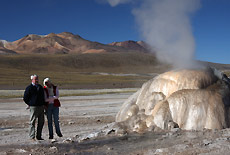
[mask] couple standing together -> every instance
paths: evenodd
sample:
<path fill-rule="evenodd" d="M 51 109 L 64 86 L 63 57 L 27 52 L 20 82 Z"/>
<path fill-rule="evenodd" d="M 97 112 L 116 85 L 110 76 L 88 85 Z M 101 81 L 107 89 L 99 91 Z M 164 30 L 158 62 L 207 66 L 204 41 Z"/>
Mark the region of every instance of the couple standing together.
<path fill-rule="evenodd" d="M 43 83 L 44 85 L 44 89 L 39 83 L 38 76 L 36 75 L 32 75 L 31 78 L 32 82 L 25 90 L 23 99 L 25 103 L 29 106 L 30 112 L 30 118 L 29 135 L 32 140 L 35 140 L 35 136 L 37 140 L 43 140 L 42 135 L 42 131 L 44 124 L 44 110 L 46 110 L 47 114 L 48 123 L 49 135 L 49 139 L 53 139 L 53 119 L 55 126 L 56 132 L 59 137 L 62 137 L 62 134 L 60 130 L 59 121 L 59 111 L 60 103 L 58 99 L 59 95 L 59 92 L 57 87 L 52 84 L 49 78 L 45 78 Z M 37 127 L 37 131 L 35 134 L 35 124 L 37 119 L 38 119 Z"/>

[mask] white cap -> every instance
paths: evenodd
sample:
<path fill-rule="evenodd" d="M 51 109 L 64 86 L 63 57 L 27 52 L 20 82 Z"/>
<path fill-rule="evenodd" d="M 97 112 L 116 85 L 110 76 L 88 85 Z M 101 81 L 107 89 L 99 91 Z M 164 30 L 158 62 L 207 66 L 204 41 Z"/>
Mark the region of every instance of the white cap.
<path fill-rule="evenodd" d="M 49 78 L 45 78 L 43 82 L 43 85 L 46 86 L 46 84 L 45 83 L 51 80 Z"/>
<path fill-rule="evenodd" d="M 35 74 L 33 75 L 31 75 L 31 80 L 35 77 L 39 77 Z"/>

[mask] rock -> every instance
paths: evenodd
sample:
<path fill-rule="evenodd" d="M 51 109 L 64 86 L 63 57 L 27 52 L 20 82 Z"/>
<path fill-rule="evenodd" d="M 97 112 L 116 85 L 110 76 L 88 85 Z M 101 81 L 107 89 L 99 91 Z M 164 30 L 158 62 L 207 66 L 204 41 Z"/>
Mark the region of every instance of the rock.
<path fill-rule="evenodd" d="M 205 139 L 204 138 L 203 143 L 205 146 L 212 144 L 212 141 L 210 140 Z"/>
<path fill-rule="evenodd" d="M 20 153 L 26 153 L 27 151 L 23 149 L 16 149 L 15 152 Z"/>
<path fill-rule="evenodd" d="M 171 130 L 175 128 L 179 128 L 178 124 L 170 120 L 168 124 L 168 130 Z"/>
<path fill-rule="evenodd" d="M 174 133 L 172 132 L 168 132 L 167 134 L 162 136 L 163 137 L 170 137 L 174 135 Z"/>
<path fill-rule="evenodd" d="M 167 153 L 168 152 L 168 148 L 159 148 L 161 149 L 156 149 L 155 154 L 163 153 Z"/>
<path fill-rule="evenodd" d="M 228 141 L 229 139 L 229 137 L 219 137 L 221 138 L 218 138 L 215 140 L 219 142 L 220 141 Z"/>
<path fill-rule="evenodd" d="M 120 128 L 116 130 L 115 133 L 115 134 L 119 136 L 123 136 L 127 134 L 127 131 L 124 129 Z"/>
<path fill-rule="evenodd" d="M 173 128 L 169 131 L 174 132 L 178 132 L 182 130 L 179 128 Z"/>
<path fill-rule="evenodd" d="M 192 139 L 197 138 L 198 135 L 196 133 L 192 132 L 186 132 L 185 134 L 188 138 Z"/>
<path fill-rule="evenodd" d="M 115 133 L 116 130 L 112 129 L 107 131 L 106 131 L 105 135 L 108 135 L 112 133 Z"/>
<path fill-rule="evenodd" d="M 68 139 L 63 140 L 63 143 L 70 143 L 75 142 L 70 138 L 66 138 Z"/>
<path fill-rule="evenodd" d="M 75 138 L 79 138 L 79 135 L 76 135 Z"/>
<path fill-rule="evenodd" d="M 177 148 L 175 149 L 182 151 L 180 150 L 184 150 L 188 148 L 190 146 L 183 144 L 179 144 L 173 147 Z"/>
<path fill-rule="evenodd" d="M 70 125 L 74 124 L 74 122 L 68 122 L 69 126 Z"/>
<path fill-rule="evenodd" d="M 52 151 L 57 151 L 57 147 L 53 146 L 48 149 Z"/>
<path fill-rule="evenodd" d="M 54 139 L 53 139 L 52 138 L 51 143 L 54 143 L 58 141 Z"/>
<path fill-rule="evenodd" d="M 223 130 L 223 136 L 226 137 L 230 137 L 230 129 L 227 129 Z"/>
<path fill-rule="evenodd" d="M 100 135 L 101 131 L 97 131 L 99 132 L 94 132 L 86 135 L 82 135 L 82 137 L 79 137 L 78 143 L 79 142 L 80 142 L 91 139 L 98 137 Z"/>

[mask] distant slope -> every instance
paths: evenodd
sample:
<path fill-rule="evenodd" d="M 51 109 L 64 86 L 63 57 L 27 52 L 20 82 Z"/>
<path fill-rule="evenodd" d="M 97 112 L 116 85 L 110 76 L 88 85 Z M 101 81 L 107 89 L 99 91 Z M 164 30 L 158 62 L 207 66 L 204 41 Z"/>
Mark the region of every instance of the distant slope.
<path fill-rule="evenodd" d="M 4 40 L 0 40 L 0 54 L 16 54 L 16 52 L 12 50 L 10 50 L 6 48 L 5 49 L 5 44 L 8 44 L 8 42 Z"/>
<path fill-rule="evenodd" d="M 96 53 L 74 54 L 27 54 L 5 55 L 0 55 L 0 89 L 24 89 L 31 82 L 29 78 L 31 74 L 39 74 L 40 84 L 45 77 L 50 77 L 54 83 L 59 85 L 61 89 L 64 88 L 69 89 L 90 88 L 112 88 L 141 87 L 142 84 L 150 79 L 155 75 L 165 72 L 172 69 L 172 66 L 166 64 L 160 63 L 152 53 L 136 52 L 108 52 L 106 53 Z M 210 62 L 197 62 L 213 66 L 225 72 L 230 76 L 230 65 L 209 63 Z M 116 74 L 122 74 L 126 76 L 116 76 Z M 135 75 L 130 77 L 129 74 Z"/>
<path fill-rule="evenodd" d="M 96 42 L 94 42 L 84 39 L 78 35 L 75 35 L 71 33 L 67 32 L 62 32 L 64 33 L 57 34 L 51 33 L 47 35 L 42 35 L 44 36 L 39 35 L 31 34 L 24 37 L 16 41 L 12 42 L 5 43 L 4 47 L 5 48 L 1 50 L 8 50 L 20 54 L 33 54 L 37 53 L 54 54 L 58 54 L 85 53 L 96 53 L 117 52 L 146 52 L 149 50 L 140 44 L 136 43 L 138 42 L 130 41 L 122 43 L 126 46 L 117 46 L 117 44 L 109 44 L 107 45 Z"/>
<path fill-rule="evenodd" d="M 15 51 L 7 49 L 3 47 L 0 47 L 0 54 L 17 54 Z"/>
<path fill-rule="evenodd" d="M 197 61 L 197 62 L 206 66 L 210 66 L 215 67 L 215 68 L 224 72 L 228 72 L 227 73 L 230 77 L 230 64 L 222 64 L 210 62 L 202 61 Z"/>
<path fill-rule="evenodd" d="M 142 41 L 138 41 L 138 42 L 130 40 L 129 41 L 117 42 L 110 43 L 109 45 L 115 46 L 122 47 L 129 49 L 136 50 L 143 52 L 148 52 L 150 51 L 150 47 L 145 43 Z"/>
<path fill-rule="evenodd" d="M 151 53 L 131 52 L 110 52 L 106 53 L 97 53 L 75 54 L 34 54 L 0 55 L 0 89 L 24 89 L 26 85 L 31 82 L 29 78 L 31 74 L 39 74 L 40 84 L 45 77 L 50 77 L 54 83 L 59 85 L 62 88 L 117 88 L 136 87 L 140 87 L 141 85 L 152 77 L 149 73 L 161 73 L 169 69 L 169 66 L 161 64 L 157 61 L 155 56 Z M 117 76 L 114 74 L 125 74 L 128 76 Z M 127 74 L 139 74 L 135 76 L 130 76 Z M 109 74 L 102 74 L 107 73 Z"/>
<path fill-rule="evenodd" d="M 139 73 L 137 72 L 143 73 L 151 71 L 146 67 L 146 70 L 136 70 L 135 68 L 139 66 L 151 66 L 156 67 L 161 65 L 153 54 L 149 53 L 131 52 L 114 52 L 110 53 L 97 53 L 75 54 L 41 55 L 27 54 L 29 55 L 8 55 L 0 57 L 0 67 L 15 68 L 17 69 L 28 70 L 34 71 L 44 70 L 61 71 L 82 71 L 87 70 L 91 72 L 104 71 L 108 71 L 112 73 L 117 72 L 119 73 L 123 69 L 126 68 L 128 69 L 123 73 Z M 122 69 L 119 72 L 119 70 L 115 71 L 118 68 Z"/>

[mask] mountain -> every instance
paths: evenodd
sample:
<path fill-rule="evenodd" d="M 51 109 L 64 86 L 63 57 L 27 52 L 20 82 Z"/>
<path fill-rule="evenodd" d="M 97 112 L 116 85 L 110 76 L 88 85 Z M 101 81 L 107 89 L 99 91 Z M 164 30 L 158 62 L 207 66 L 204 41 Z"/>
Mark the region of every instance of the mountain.
<path fill-rule="evenodd" d="M 64 33 L 54 34 L 56 33 L 51 33 L 47 35 L 42 35 L 30 34 L 16 41 L 12 42 L 4 42 L 4 47 L 3 45 L 3 41 L 0 46 L 2 51 L 6 51 L 7 50 L 13 52 L 11 53 L 26 54 L 40 53 L 51 54 L 57 54 L 80 53 L 95 53 L 118 52 L 147 52 L 148 50 L 144 45 L 134 41 L 115 42 L 110 44 L 104 44 L 87 40 L 77 35 L 67 32 L 62 32 Z"/>
<path fill-rule="evenodd" d="M 5 48 L 4 47 L 0 47 L 0 54 L 18 54 L 16 52 Z"/>
<path fill-rule="evenodd" d="M 128 40 L 130 41 L 116 42 L 111 43 L 108 45 L 123 47 L 128 49 L 137 50 L 143 52 L 149 52 L 150 50 L 150 46 L 148 46 L 145 42 L 141 41 L 135 42 L 137 41 Z"/>
<path fill-rule="evenodd" d="M 10 50 L 6 48 L 5 49 L 6 44 L 10 43 L 4 40 L 0 40 L 0 54 L 16 54 L 16 52 L 12 50 Z"/>

